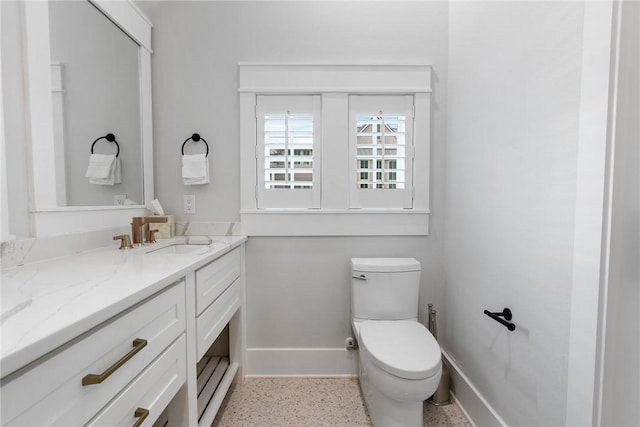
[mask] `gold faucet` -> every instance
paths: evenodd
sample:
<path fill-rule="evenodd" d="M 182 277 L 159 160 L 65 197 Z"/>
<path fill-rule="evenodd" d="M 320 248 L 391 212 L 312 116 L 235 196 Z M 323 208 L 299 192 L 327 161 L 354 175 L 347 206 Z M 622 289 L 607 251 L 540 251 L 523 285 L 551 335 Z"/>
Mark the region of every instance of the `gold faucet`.
<path fill-rule="evenodd" d="M 126 249 L 130 249 L 134 247 L 131 242 L 130 238 L 128 234 L 124 234 L 122 235 L 118 235 L 113 237 L 113 240 L 120 240 L 121 242 L 119 249 L 122 250 Z"/>
<path fill-rule="evenodd" d="M 131 225 L 132 225 L 132 242 L 134 246 L 139 246 L 143 244 L 143 238 L 144 234 L 143 229 L 144 225 L 152 223 L 167 223 L 167 216 L 152 216 L 150 217 L 133 217 Z"/>

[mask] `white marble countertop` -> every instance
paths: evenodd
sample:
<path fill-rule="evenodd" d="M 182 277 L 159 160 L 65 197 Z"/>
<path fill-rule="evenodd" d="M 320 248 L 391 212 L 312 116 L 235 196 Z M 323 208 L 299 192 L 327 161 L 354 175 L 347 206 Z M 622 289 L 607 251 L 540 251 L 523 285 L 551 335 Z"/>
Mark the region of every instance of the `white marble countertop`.
<path fill-rule="evenodd" d="M 1 346 L 0 370 L 3 377 L 32 362 L 166 287 L 192 271 L 219 257 L 247 240 L 244 236 L 215 236 L 209 237 L 193 236 L 176 238 L 130 250 L 120 250 L 113 246 L 85 251 L 75 254 L 2 269 L 1 303 Z M 175 254 L 151 251 L 177 243 L 184 243 L 188 240 L 192 243 L 210 242 L 209 246 L 194 253 Z"/>

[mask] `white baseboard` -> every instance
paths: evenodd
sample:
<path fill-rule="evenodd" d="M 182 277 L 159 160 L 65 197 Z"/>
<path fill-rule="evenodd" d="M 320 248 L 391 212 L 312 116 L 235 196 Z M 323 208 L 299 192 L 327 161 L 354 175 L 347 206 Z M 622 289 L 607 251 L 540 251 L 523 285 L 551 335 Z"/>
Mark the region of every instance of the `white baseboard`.
<path fill-rule="evenodd" d="M 453 391 L 451 391 L 451 401 L 456 405 L 457 405 L 469 423 L 472 427 L 478 427 L 467 412 L 466 411 L 457 397 Z"/>
<path fill-rule="evenodd" d="M 348 351 L 343 348 L 248 348 L 246 352 L 246 362 L 245 377 L 282 377 L 286 376 L 303 377 L 357 377 L 358 367 L 358 351 Z"/>
<path fill-rule="evenodd" d="M 441 350 L 450 371 L 452 388 L 452 394 L 465 415 L 474 426 L 496 426 L 503 427 L 507 425 L 504 421 L 491 406 L 477 389 L 464 374 L 451 356 L 446 351 Z"/>

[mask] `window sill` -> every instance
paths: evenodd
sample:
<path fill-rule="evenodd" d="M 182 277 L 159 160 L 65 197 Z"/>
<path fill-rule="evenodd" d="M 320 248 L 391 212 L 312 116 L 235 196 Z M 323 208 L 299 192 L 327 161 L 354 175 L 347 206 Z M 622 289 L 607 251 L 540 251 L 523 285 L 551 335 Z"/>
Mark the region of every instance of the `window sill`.
<path fill-rule="evenodd" d="M 250 236 L 401 236 L 428 236 L 430 210 L 424 209 L 359 209 L 337 210 L 305 209 L 265 209 L 263 210 L 244 210 L 240 211 L 243 234 Z"/>

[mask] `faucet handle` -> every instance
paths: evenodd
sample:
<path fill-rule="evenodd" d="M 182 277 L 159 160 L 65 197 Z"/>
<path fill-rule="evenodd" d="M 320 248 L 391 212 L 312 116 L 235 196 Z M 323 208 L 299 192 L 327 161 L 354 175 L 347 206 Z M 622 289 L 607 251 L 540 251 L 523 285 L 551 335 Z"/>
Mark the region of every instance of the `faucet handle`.
<path fill-rule="evenodd" d="M 118 235 L 113 237 L 113 240 L 121 240 L 119 250 L 128 249 L 134 248 L 131 242 L 130 237 L 127 233 L 122 235 Z"/>
<path fill-rule="evenodd" d="M 159 231 L 158 229 L 153 229 L 149 228 L 147 233 L 147 237 L 145 243 L 156 243 L 155 234 L 155 233 Z"/>

